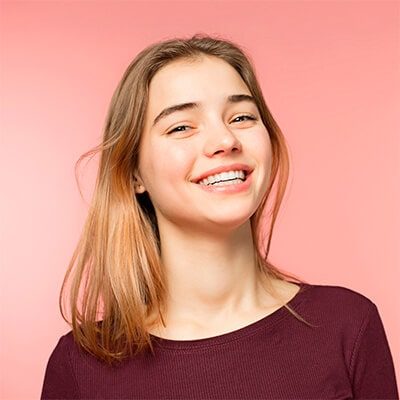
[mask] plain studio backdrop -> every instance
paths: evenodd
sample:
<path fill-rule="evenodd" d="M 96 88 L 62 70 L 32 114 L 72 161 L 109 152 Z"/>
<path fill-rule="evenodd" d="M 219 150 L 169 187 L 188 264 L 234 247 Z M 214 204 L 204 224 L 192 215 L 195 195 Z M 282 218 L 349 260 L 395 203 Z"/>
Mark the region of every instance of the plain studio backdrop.
<path fill-rule="evenodd" d="M 200 1 L 196 2 L 82 1 L 11 2 L 1 1 L 1 116 L 2 232 L 1 255 L 1 399 L 31 399 L 39 397 L 47 360 L 59 337 L 70 329 L 58 312 L 58 294 L 66 268 L 76 244 L 86 215 L 94 182 L 97 159 L 80 169 L 85 201 L 80 198 L 74 175 L 74 165 L 79 156 L 100 141 L 106 112 L 113 92 L 124 70 L 139 51 L 155 41 L 200 33 L 220 35 L 241 45 L 251 55 L 267 103 L 288 141 L 292 167 L 287 191 L 273 237 L 270 258 L 276 265 L 313 283 L 344 286 L 364 294 L 377 305 L 382 317 L 398 375 L 400 371 L 399 295 L 400 233 L 400 125 L 399 98 L 400 94 L 399 1 Z"/>

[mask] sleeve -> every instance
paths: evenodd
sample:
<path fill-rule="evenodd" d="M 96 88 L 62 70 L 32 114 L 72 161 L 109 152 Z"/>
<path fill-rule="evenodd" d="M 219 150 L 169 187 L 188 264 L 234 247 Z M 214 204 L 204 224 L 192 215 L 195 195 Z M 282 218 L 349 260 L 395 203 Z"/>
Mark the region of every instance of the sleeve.
<path fill-rule="evenodd" d="M 72 367 L 68 345 L 66 336 L 64 335 L 59 340 L 56 346 L 50 356 L 47 365 L 45 373 L 41 396 L 41 400 L 50 399 L 79 399 L 80 397 L 77 382 Z"/>
<path fill-rule="evenodd" d="M 352 380 L 354 399 L 399 399 L 398 389 L 397 387 L 393 360 L 382 321 L 377 308 L 375 304 L 371 302 L 369 311 L 361 326 L 357 339 L 356 339 L 351 359 L 350 372 Z"/>

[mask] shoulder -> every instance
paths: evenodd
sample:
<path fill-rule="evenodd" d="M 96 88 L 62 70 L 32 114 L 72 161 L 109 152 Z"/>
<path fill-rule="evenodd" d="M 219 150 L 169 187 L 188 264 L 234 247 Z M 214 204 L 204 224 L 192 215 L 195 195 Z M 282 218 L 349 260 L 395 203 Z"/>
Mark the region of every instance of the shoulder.
<path fill-rule="evenodd" d="M 74 340 L 73 338 L 72 331 L 70 331 L 60 337 L 59 337 L 55 347 L 54 348 L 52 352 L 51 357 L 55 357 L 59 359 L 61 358 L 68 359 L 70 358 L 71 350 L 74 344 Z"/>
<path fill-rule="evenodd" d="M 367 295 L 348 287 L 333 285 L 307 284 L 304 294 L 306 298 L 304 311 L 311 316 L 317 321 L 321 321 L 330 323 L 339 328 L 340 327 L 344 329 L 351 327 L 359 329 L 371 315 L 378 312 L 375 304 Z"/>
<path fill-rule="evenodd" d="M 370 298 L 365 294 L 350 288 L 342 286 L 332 285 L 310 284 L 311 288 L 310 294 L 313 298 L 317 298 L 327 306 L 336 306 L 341 305 L 345 307 L 356 308 L 360 311 L 363 309 L 368 309 L 374 304 Z"/>
<path fill-rule="evenodd" d="M 389 344 L 379 310 L 375 303 L 365 294 L 347 287 L 331 285 L 306 285 L 302 311 L 302 315 L 309 316 L 312 323 L 317 324 L 317 330 L 313 330 L 313 345 L 318 349 L 318 343 L 323 344 L 319 348 L 328 355 L 344 356 L 352 386 L 354 398 L 368 398 L 393 399 L 398 398 L 393 360 Z"/>
<path fill-rule="evenodd" d="M 60 337 L 49 358 L 47 363 L 42 390 L 41 399 L 66 398 L 80 398 L 78 384 L 71 357 L 71 350 L 73 346 L 73 341 L 72 332 L 70 332 Z"/>
<path fill-rule="evenodd" d="M 79 364 L 91 357 L 89 353 L 80 346 L 76 341 L 73 334 L 72 329 L 59 338 L 57 343 L 49 359 L 54 363 L 55 362 L 60 365 L 62 364 L 64 367 L 68 366 L 71 370 L 75 370 Z"/>
<path fill-rule="evenodd" d="M 57 343 L 53 351 L 53 353 L 57 353 L 56 354 L 70 357 L 72 352 L 77 346 L 76 342 L 75 342 L 72 330 L 70 330 L 59 338 Z"/>
<path fill-rule="evenodd" d="M 73 363 L 74 357 L 77 351 L 79 351 L 78 346 L 75 341 L 73 335 L 72 331 L 70 331 L 60 337 L 59 338 L 54 348 L 53 349 L 49 359 L 49 364 L 54 366 L 58 366 L 64 369 L 73 369 Z"/>
<path fill-rule="evenodd" d="M 350 322 L 354 325 L 358 321 L 364 320 L 370 313 L 376 309 L 376 305 L 366 294 L 345 286 L 312 284 L 306 284 L 304 289 L 305 291 L 304 296 L 306 299 L 304 308 L 317 317 L 337 319 Z"/>
<path fill-rule="evenodd" d="M 60 337 L 59 342 L 61 347 L 62 347 L 65 349 L 71 350 L 76 344 L 73 334 L 72 330 L 69 331 Z"/>

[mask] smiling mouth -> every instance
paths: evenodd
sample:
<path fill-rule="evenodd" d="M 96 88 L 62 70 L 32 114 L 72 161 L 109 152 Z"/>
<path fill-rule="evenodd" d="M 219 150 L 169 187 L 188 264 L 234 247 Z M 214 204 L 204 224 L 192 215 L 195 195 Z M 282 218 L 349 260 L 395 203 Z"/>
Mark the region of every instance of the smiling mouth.
<path fill-rule="evenodd" d="M 218 183 L 226 182 L 228 184 L 231 182 L 239 180 L 241 181 L 241 183 L 245 182 L 250 175 L 251 175 L 253 171 L 247 171 L 243 170 L 244 174 L 244 179 L 239 178 L 235 178 L 224 180 L 222 180 L 207 184 L 203 184 L 199 183 L 203 180 L 197 181 L 199 182 L 194 182 L 195 184 L 203 186 L 213 186 Z"/>

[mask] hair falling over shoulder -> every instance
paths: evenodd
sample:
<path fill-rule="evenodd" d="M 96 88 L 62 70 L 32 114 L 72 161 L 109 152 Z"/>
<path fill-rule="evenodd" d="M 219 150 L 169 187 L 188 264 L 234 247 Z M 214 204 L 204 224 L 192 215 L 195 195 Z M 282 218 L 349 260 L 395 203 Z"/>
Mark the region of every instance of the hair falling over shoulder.
<path fill-rule="evenodd" d="M 153 44 L 141 51 L 130 64 L 124 73 L 112 97 L 105 123 L 102 143 L 80 156 L 76 166 L 85 158 L 99 153 L 99 166 L 93 196 L 81 236 L 68 267 L 61 289 L 59 303 L 62 316 L 72 329 L 75 341 L 87 351 L 99 359 L 110 364 L 119 361 L 130 355 L 153 348 L 148 328 L 151 317 L 164 324 L 163 318 L 166 294 L 165 278 L 160 258 L 160 240 L 154 208 L 147 193 L 135 194 L 133 174 L 137 167 L 140 142 L 148 100 L 148 90 L 151 79 L 160 68 L 177 59 L 195 60 L 203 55 L 218 57 L 233 66 L 243 79 L 255 99 L 264 124 L 270 136 L 272 148 L 272 164 L 269 184 L 261 204 L 251 218 L 251 225 L 254 242 L 254 251 L 259 269 L 268 278 L 301 280 L 280 270 L 267 260 L 275 222 L 287 185 L 289 170 L 289 159 L 284 137 L 265 102 L 250 57 L 237 45 L 228 40 L 197 33 L 193 37 L 167 40 Z M 261 234 L 262 220 L 267 202 L 272 200 L 268 240 L 266 246 L 261 245 L 264 241 Z M 294 316 L 307 324 L 293 309 L 284 305 Z M 70 318 L 66 314 L 66 308 L 70 313 Z"/>

